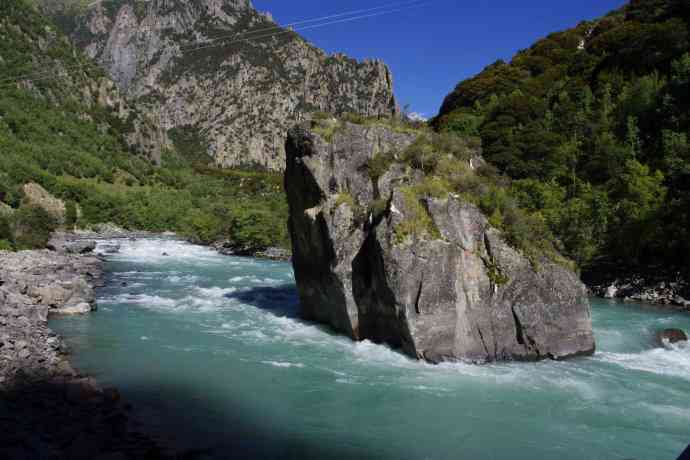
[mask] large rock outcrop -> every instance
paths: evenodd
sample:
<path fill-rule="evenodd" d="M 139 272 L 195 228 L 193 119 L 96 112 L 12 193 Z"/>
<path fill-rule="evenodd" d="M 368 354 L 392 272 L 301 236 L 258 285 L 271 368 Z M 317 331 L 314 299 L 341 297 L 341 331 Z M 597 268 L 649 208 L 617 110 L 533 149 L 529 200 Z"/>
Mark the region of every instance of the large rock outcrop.
<path fill-rule="evenodd" d="M 54 17 L 69 19 L 60 21 L 76 43 L 101 65 L 139 111 L 156 120 L 179 148 L 206 152 L 219 165 L 228 167 L 252 165 L 278 170 L 284 166 L 284 140 L 288 127 L 315 110 L 336 113 L 353 112 L 368 116 L 390 114 L 396 110 L 390 70 L 381 61 L 358 62 L 340 54 L 330 55 L 304 41 L 297 33 L 279 27 L 269 15 L 257 12 L 249 0 L 153 0 L 149 2 L 126 0 L 95 2 L 84 12 L 56 10 L 55 2 L 41 0 Z"/>
<path fill-rule="evenodd" d="M 285 182 L 290 208 L 290 226 L 295 274 L 304 318 L 325 323 L 357 340 L 367 339 L 397 347 L 412 356 L 434 362 L 449 360 L 474 361 L 559 359 L 594 352 L 590 308 L 585 288 L 573 271 L 545 259 L 539 262 L 539 267 L 508 245 L 477 208 L 452 195 L 444 199 L 411 200 L 405 188 L 421 178 L 396 162 L 381 176 L 373 180 L 369 164 L 376 155 L 401 152 L 417 138 L 414 134 L 396 133 L 385 127 L 344 124 L 326 140 L 304 124 L 292 129 L 288 134 Z M 414 218 L 435 228 L 428 236 L 412 236 L 401 231 Z M 422 210 L 426 216 L 414 216 Z"/>

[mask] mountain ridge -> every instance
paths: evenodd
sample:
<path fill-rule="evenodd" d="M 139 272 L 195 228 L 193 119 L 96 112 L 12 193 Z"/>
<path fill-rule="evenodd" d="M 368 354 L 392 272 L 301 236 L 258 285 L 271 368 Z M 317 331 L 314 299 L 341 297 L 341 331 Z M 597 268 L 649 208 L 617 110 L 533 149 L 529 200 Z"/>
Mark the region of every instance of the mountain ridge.
<path fill-rule="evenodd" d="M 142 112 L 157 120 L 164 130 L 185 130 L 194 132 L 203 139 L 202 146 L 216 165 L 225 167 L 254 166 L 274 170 L 282 169 L 284 162 L 284 137 L 290 125 L 314 112 L 355 113 L 365 116 L 389 116 L 398 112 L 390 70 L 379 60 L 356 61 L 341 54 L 329 55 L 305 41 L 296 32 L 280 27 L 266 14 L 257 12 L 249 0 L 203 0 L 194 5 L 177 0 L 156 0 L 144 3 L 137 0 L 119 0 L 98 3 L 84 12 L 58 12 L 48 4 L 45 8 L 57 18 L 68 18 L 59 22 L 75 43 L 104 68 L 128 99 Z M 174 146 L 173 139 L 167 139 L 167 146 Z"/>
<path fill-rule="evenodd" d="M 497 61 L 475 76 L 459 83 L 446 99 L 433 123 L 437 130 L 477 136 L 482 140 L 486 160 L 512 181 L 512 189 L 520 206 L 539 216 L 563 244 L 565 253 L 587 272 L 606 270 L 613 277 L 648 271 L 646 266 L 669 272 L 667 279 L 675 279 L 674 270 L 690 274 L 690 246 L 688 239 L 690 196 L 687 185 L 690 181 L 690 129 L 688 89 L 690 78 L 690 3 L 682 0 L 634 0 L 605 16 L 552 34 L 516 54 L 510 62 Z"/>

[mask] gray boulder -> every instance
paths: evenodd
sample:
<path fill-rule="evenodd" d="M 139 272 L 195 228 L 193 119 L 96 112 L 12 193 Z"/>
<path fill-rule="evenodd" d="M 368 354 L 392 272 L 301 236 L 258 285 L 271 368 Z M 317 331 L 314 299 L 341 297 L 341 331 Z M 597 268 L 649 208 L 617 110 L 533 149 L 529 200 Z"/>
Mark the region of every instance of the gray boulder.
<path fill-rule="evenodd" d="M 658 341 L 662 346 L 666 346 L 669 344 L 674 344 L 682 342 L 687 342 L 688 338 L 687 334 L 683 330 L 677 329 L 666 329 L 658 332 L 657 337 Z"/>
<path fill-rule="evenodd" d="M 73 234 L 69 233 L 55 232 L 51 237 L 46 247 L 51 250 L 71 254 L 87 254 L 93 252 L 97 246 L 96 241 L 89 239 L 82 239 Z"/>
<path fill-rule="evenodd" d="M 618 292 L 618 288 L 617 288 L 614 283 L 607 288 L 605 294 L 604 293 L 604 298 L 608 299 L 612 299 L 616 298 Z"/>
<path fill-rule="evenodd" d="M 396 163 L 377 179 L 372 179 L 367 166 L 376 154 L 401 152 L 415 140 L 415 134 L 394 132 L 386 127 L 345 124 L 332 134 L 330 143 L 303 124 L 288 132 L 285 183 L 290 209 L 289 227 L 292 241 L 293 261 L 303 317 L 329 325 L 352 338 L 389 344 L 411 356 L 433 362 L 453 360 L 476 361 L 560 359 L 594 352 L 595 347 L 591 322 L 591 312 L 585 288 L 573 271 L 545 259 L 538 262 L 538 270 L 526 257 L 508 245 L 477 208 L 452 195 L 441 199 L 427 198 L 418 203 L 406 196 L 405 187 L 421 178 Z M 402 230 L 411 222 L 432 228 L 425 234 L 406 235 Z"/>

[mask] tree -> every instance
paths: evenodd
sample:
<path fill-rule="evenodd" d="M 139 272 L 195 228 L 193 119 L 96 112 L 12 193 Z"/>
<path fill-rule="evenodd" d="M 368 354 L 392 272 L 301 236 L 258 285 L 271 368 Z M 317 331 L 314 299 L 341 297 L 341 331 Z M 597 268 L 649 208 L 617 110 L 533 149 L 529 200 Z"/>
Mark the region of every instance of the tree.
<path fill-rule="evenodd" d="M 41 249 L 45 247 L 52 233 L 58 226 L 56 219 L 43 208 L 35 206 L 22 206 L 16 212 L 14 216 L 15 222 L 15 232 L 14 237 L 17 248 L 22 249 Z"/>
<path fill-rule="evenodd" d="M 65 203 L 65 224 L 68 229 L 73 229 L 76 227 L 78 218 L 78 212 L 76 203 L 72 200 L 67 200 Z"/>

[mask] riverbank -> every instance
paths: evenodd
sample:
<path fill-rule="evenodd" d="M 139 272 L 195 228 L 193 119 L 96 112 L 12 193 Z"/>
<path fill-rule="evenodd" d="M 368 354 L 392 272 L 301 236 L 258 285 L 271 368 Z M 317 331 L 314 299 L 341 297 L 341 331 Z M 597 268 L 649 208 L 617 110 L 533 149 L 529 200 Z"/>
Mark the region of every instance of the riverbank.
<path fill-rule="evenodd" d="M 226 256 L 247 257 L 277 261 L 289 261 L 292 255 L 291 251 L 287 249 L 278 247 L 259 247 L 238 245 L 230 241 L 224 240 L 220 240 L 207 245 L 219 253 Z M 194 244 L 202 244 L 194 241 L 189 241 Z"/>
<path fill-rule="evenodd" d="M 48 327 L 48 318 L 57 315 L 87 314 L 95 309 L 95 289 L 102 283 L 103 261 L 92 252 L 96 246 L 95 241 L 71 234 L 56 234 L 50 243 L 51 250 L 0 252 L 0 419 L 5 427 L 0 433 L 0 457 L 12 459 L 36 458 L 55 459 L 70 458 L 87 459 L 167 458 L 156 442 L 138 431 L 136 423 L 129 414 L 130 407 L 122 401 L 116 389 L 100 387 L 94 379 L 80 374 L 72 366 L 63 339 Z"/>
<path fill-rule="evenodd" d="M 662 306 L 673 310 L 686 312 L 690 313 L 690 282 L 682 273 L 665 270 L 659 267 L 652 267 L 645 272 L 633 271 L 625 271 L 609 266 L 604 266 L 594 271 L 583 273 L 582 278 L 592 295 L 600 298 L 620 300 L 627 302 L 642 302 Z"/>

